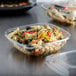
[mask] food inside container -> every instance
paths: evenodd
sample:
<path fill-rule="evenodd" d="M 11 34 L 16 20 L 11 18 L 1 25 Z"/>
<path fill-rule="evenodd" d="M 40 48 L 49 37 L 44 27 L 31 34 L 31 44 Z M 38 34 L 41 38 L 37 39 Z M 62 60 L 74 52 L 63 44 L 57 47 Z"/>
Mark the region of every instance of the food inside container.
<path fill-rule="evenodd" d="M 0 0 L 0 7 L 13 7 L 22 6 L 29 5 L 29 3 L 30 5 L 29 0 Z"/>
<path fill-rule="evenodd" d="M 73 7 L 72 5 L 70 6 L 66 4 L 63 5 L 63 4 L 56 3 L 52 4 L 46 3 L 48 4 L 44 4 L 40 5 L 46 10 L 47 15 L 54 19 L 59 21 L 63 23 L 66 23 L 72 26 L 74 26 L 76 22 L 76 7 L 75 6 Z"/>
<path fill-rule="evenodd" d="M 39 55 L 43 56 L 41 55 L 46 55 L 55 53 L 59 52 L 59 50 L 62 46 L 63 48 L 64 43 L 65 45 L 67 41 L 70 37 L 70 34 L 66 31 L 61 28 L 58 27 L 52 24 L 44 24 L 38 23 L 40 24 L 34 24 L 27 26 L 21 26 L 16 28 L 10 29 L 9 30 L 5 32 L 5 36 L 14 44 L 14 48 L 15 47 L 22 52 L 26 54 L 38 56 Z"/>

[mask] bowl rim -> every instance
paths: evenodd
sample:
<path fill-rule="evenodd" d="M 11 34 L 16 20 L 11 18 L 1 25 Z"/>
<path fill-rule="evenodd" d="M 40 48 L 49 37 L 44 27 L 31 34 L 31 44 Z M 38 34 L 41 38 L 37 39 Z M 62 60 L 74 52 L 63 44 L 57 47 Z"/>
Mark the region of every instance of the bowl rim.
<path fill-rule="evenodd" d="M 43 8 L 45 10 L 49 10 L 49 7 L 56 5 L 58 5 L 62 7 L 68 7 L 66 8 L 70 7 L 75 9 L 73 10 L 76 10 L 76 6 L 71 6 L 65 5 L 61 5 L 61 3 L 57 4 L 59 3 L 55 4 L 57 3 L 52 3 L 46 2 L 48 3 L 42 3 L 40 4 L 41 8 Z"/>

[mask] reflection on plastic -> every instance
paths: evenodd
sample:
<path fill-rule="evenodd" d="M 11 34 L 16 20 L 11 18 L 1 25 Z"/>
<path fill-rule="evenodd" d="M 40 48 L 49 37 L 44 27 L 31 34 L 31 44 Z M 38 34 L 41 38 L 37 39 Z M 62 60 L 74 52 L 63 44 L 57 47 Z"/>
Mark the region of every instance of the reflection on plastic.
<path fill-rule="evenodd" d="M 75 55 L 76 55 L 76 50 L 70 51 L 70 52 L 65 52 L 66 53 L 56 54 L 57 55 L 49 56 L 46 58 L 46 62 L 45 63 L 48 67 L 60 75 L 60 76 L 69 76 L 70 73 L 70 69 L 76 69 L 76 62 L 75 62 L 75 65 L 72 64 L 71 63 L 74 63 L 73 61 L 74 61 L 74 59 L 76 59 L 76 56 Z M 72 57 L 71 56 L 72 56 Z M 74 58 L 75 57 L 75 58 Z M 72 61 L 73 60 L 73 61 Z"/>

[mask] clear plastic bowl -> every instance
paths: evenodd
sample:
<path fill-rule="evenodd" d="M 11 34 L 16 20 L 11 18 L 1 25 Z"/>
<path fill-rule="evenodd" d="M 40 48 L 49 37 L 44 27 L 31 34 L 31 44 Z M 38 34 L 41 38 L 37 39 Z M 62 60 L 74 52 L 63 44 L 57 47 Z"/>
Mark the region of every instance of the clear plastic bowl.
<path fill-rule="evenodd" d="M 14 45 L 15 48 L 16 48 L 25 54 L 27 54 L 27 55 L 36 55 L 36 56 L 39 56 L 39 55 L 48 55 L 49 54 L 55 53 L 58 52 L 60 48 L 61 49 L 61 47 L 63 47 L 66 44 L 67 41 L 70 38 L 70 34 L 66 31 L 65 30 L 59 27 L 52 24 L 49 24 L 49 23 L 36 23 L 36 24 L 31 24 L 31 25 L 24 25 L 24 26 L 19 26 L 20 29 L 25 29 L 27 26 L 33 26 L 33 25 L 36 25 L 37 26 L 37 25 L 41 25 L 42 26 L 47 24 L 47 25 L 50 25 L 53 29 L 54 27 L 58 28 L 63 34 L 64 37 L 62 40 L 58 40 L 53 42 L 51 42 L 44 44 L 44 46 L 38 46 L 38 45 L 33 47 L 33 46 L 29 46 L 25 44 L 21 44 L 8 37 L 8 35 L 9 33 L 18 28 L 17 27 L 9 29 L 5 33 L 5 37 Z M 41 50 L 38 54 L 32 54 L 32 52 L 31 51 L 35 49 Z M 42 49 L 42 50 L 41 49 Z"/>
<path fill-rule="evenodd" d="M 74 26 L 76 22 L 76 6 L 74 5 L 73 7 L 73 5 L 69 3 L 65 3 L 65 4 L 61 2 L 62 3 L 51 3 L 53 4 L 49 3 L 45 3 L 41 4 L 41 7 L 45 10 L 47 15 L 53 19 L 59 21 L 63 23 L 66 23 L 72 26 Z M 50 6 L 51 9 L 49 9 Z"/>
<path fill-rule="evenodd" d="M 58 74 L 58 75 L 63 76 L 68 76 L 72 75 L 70 76 L 76 75 L 76 50 L 72 50 L 72 51 L 65 52 L 57 54 L 51 56 L 47 56 L 45 64 L 51 69 L 49 70 L 52 70 Z"/>

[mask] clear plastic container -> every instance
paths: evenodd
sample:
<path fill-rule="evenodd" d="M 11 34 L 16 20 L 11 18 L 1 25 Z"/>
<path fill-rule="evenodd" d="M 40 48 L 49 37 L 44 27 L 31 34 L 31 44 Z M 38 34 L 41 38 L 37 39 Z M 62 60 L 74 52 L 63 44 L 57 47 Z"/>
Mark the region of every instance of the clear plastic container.
<path fill-rule="evenodd" d="M 41 50 L 38 55 L 47 55 L 47 54 L 52 54 L 52 53 L 55 53 L 59 51 L 59 49 L 61 49 L 61 47 L 63 47 L 66 44 L 67 40 L 70 38 L 70 34 L 69 33 L 63 29 L 59 27 L 52 24 L 49 24 L 49 23 L 36 23 L 36 24 L 31 24 L 31 25 L 24 25 L 24 26 L 19 26 L 20 29 L 25 29 L 27 26 L 33 26 L 33 25 L 36 25 L 37 26 L 37 25 L 41 25 L 42 26 L 47 24 L 47 25 L 50 25 L 51 28 L 55 28 L 55 27 L 58 28 L 63 34 L 64 37 L 62 40 L 57 40 L 57 41 L 51 42 L 44 44 L 44 46 L 41 46 L 41 45 L 38 46 L 38 45 L 33 47 L 33 46 L 29 46 L 25 44 L 21 44 L 8 37 L 8 34 L 14 30 L 17 29 L 17 27 L 9 29 L 5 33 L 5 36 L 14 46 L 16 48 L 22 52 L 28 55 L 36 55 L 31 53 L 31 51 L 37 48 L 38 50 Z M 45 47 L 48 49 L 45 49 Z M 41 49 L 42 49 L 42 50 Z"/>
<path fill-rule="evenodd" d="M 76 50 L 71 50 L 73 51 L 63 52 L 65 53 L 56 54 L 51 56 L 47 56 L 45 64 L 49 67 L 47 68 L 51 68 L 49 69 L 52 70 L 58 74 L 58 75 L 63 76 L 72 76 L 76 75 Z"/>
<path fill-rule="evenodd" d="M 74 26 L 76 22 L 76 3 L 75 5 L 74 1 L 61 1 L 59 2 L 60 1 L 52 3 L 48 2 L 50 3 L 45 3 L 41 4 L 41 7 L 45 10 L 47 15 L 53 19 L 54 19 L 63 23 L 66 23 L 72 26 Z"/>

